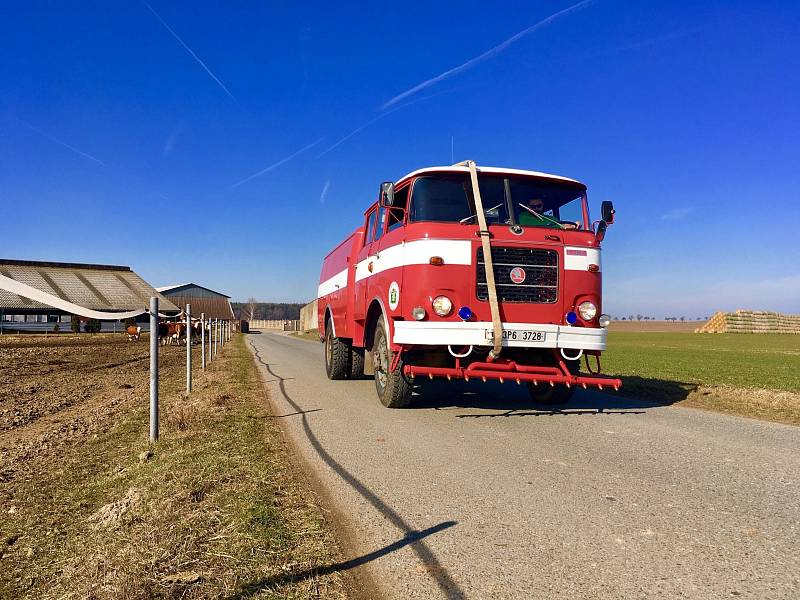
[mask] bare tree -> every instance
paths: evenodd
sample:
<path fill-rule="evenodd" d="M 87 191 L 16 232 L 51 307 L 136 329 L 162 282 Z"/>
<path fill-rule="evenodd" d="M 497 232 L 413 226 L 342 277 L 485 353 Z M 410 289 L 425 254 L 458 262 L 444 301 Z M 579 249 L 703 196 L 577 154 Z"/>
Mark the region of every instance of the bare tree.
<path fill-rule="evenodd" d="M 257 301 L 255 298 L 251 297 L 247 301 L 247 308 L 248 320 L 250 321 L 254 320 Z"/>

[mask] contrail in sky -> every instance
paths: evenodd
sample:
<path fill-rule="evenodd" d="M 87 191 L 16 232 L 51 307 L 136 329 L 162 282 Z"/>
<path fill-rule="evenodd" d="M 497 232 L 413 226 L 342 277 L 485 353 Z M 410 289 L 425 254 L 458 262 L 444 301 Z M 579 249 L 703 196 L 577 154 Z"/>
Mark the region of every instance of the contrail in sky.
<path fill-rule="evenodd" d="M 231 186 L 233 188 L 237 187 L 249 181 L 267 173 L 284 164 L 299 155 L 322 142 L 324 138 L 321 138 L 300 149 L 288 156 L 265 168 L 257 172 L 236 183 Z"/>
<path fill-rule="evenodd" d="M 328 191 L 330 187 L 331 181 L 329 178 L 325 183 L 323 188 L 321 192 L 319 200 L 320 204 L 324 204 L 325 201 L 327 196 Z"/>
<path fill-rule="evenodd" d="M 318 159 L 330 152 L 352 137 L 381 119 L 397 111 L 412 105 L 435 97 L 447 93 L 452 92 L 456 90 L 445 90 L 420 98 L 416 99 L 395 107 L 390 110 L 380 113 L 375 117 L 355 129 L 316 156 L 315 159 Z"/>
<path fill-rule="evenodd" d="M 520 39 L 562 17 L 585 8 L 596 0 L 583 0 L 576 4 L 555 13 L 510 37 L 498 45 L 471 59 L 460 65 L 446 71 L 413 87 L 390 99 L 381 106 L 379 110 L 384 110 L 395 104 L 401 100 L 417 92 L 466 70 L 498 54 Z"/>
<path fill-rule="evenodd" d="M 149 9 L 158 20 L 168 31 L 183 47 L 206 72 L 219 86 L 229 97 L 238 103 L 238 101 L 220 80 L 210 69 L 197 55 L 178 35 L 164 20 L 152 7 L 149 3 L 144 2 L 145 6 Z"/>
<path fill-rule="evenodd" d="M 47 139 L 64 147 L 83 157 L 95 162 L 103 166 L 107 166 L 104 162 L 93 156 L 76 148 L 65 142 L 47 133 L 27 122 L 21 119 L 17 118 L 18 121 L 26 127 L 44 137 Z"/>

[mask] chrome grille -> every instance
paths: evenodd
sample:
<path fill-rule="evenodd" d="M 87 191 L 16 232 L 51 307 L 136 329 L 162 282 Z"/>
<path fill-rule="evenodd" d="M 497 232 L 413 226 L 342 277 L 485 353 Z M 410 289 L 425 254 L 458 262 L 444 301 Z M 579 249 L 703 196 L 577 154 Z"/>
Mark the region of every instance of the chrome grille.
<path fill-rule="evenodd" d="M 506 247 L 493 247 L 492 252 L 495 280 L 498 298 L 501 302 L 518 303 L 555 303 L 558 298 L 559 265 L 557 252 L 553 250 L 530 248 Z M 488 300 L 488 294 L 483 249 L 479 248 L 477 254 L 477 298 L 484 301 Z M 525 279 L 520 283 L 514 283 L 509 275 L 516 266 L 525 270 Z"/>

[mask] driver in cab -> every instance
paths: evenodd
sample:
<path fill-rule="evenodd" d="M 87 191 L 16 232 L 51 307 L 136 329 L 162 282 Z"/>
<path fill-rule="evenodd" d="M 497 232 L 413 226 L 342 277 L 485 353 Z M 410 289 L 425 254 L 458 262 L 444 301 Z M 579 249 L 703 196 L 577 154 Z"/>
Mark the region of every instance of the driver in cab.
<path fill-rule="evenodd" d="M 525 204 L 520 204 L 521 209 L 518 221 L 520 225 L 530 227 L 541 227 L 559 229 L 577 229 L 577 224 L 572 222 L 562 222 L 551 216 L 544 214 L 545 210 L 545 205 L 543 199 L 538 197 L 530 198 Z"/>

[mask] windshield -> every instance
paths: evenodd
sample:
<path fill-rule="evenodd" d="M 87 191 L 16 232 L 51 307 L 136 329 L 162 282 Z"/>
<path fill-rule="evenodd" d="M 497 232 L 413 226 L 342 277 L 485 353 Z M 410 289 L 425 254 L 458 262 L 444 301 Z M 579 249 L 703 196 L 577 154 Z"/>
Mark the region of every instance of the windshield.
<path fill-rule="evenodd" d="M 487 224 L 517 224 L 527 227 L 543 227 L 557 229 L 586 229 L 583 210 L 585 195 L 583 187 L 570 183 L 529 177 L 479 174 L 479 185 Z M 414 182 L 409 221 L 460 222 L 464 224 L 475 224 L 477 219 L 469 174 L 442 174 L 420 177 Z"/>

